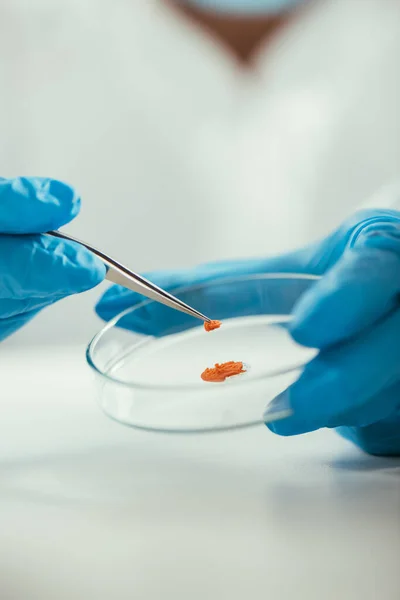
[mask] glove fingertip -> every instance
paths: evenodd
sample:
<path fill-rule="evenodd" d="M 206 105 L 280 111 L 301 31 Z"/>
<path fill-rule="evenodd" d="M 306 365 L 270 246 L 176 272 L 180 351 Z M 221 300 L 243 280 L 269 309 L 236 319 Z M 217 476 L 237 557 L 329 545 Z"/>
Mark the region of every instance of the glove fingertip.
<path fill-rule="evenodd" d="M 49 178 L 29 177 L 20 177 L 15 179 L 1 180 L 0 185 L 0 203 L 2 210 L 0 217 L 0 232 L 8 234 L 36 234 L 59 228 L 69 222 L 79 213 L 81 201 L 74 188 L 63 182 Z"/>
<path fill-rule="evenodd" d="M 335 309 L 338 303 L 335 298 L 330 298 L 326 299 L 322 294 L 316 295 L 313 294 L 301 301 L 295 309 L 293 316 L 288 328 L 293 339 L 300 345 L 311 348 L 317 348 L 321 349 L 335 342 L 343 327 L 340 322 L 336 323 L 336 314 Z"/>
<path fill-rule="evenodd" d="M 91 280 L 89 289 L 95 287 L 104 281 L 107 273 L 107 270 L 105 266 L 101 261 L 97 260 L 96 259 L 96 263 L 94 267 L 90 272 L 91 276 L 90 278 Z"/>
<path fill-rule="evenodd" d="M 48 213 L 49 225 L 49 229 L 56 229 L 70 222 L 79 214 L 81 206 L 81 198 L 73 187 L 61 181 L 53 179 L 47 179 L 43 181 L 40 189 L 36 191 L 36 196 L 46 207 Z"/>
<path fill-rule="evenodd" d="M 95 256 L 91 255 L 91 260 L 85 260 L 81 266 L 82 270 L 82 276 L 81 283 L 82 287 L 81 291 L 86 291 L 91 289 L 95 287 L 104 281 L 107 271 L 105 265 Z"/>
<path fill-rule="evenodd" d="M 273 422 L 271 423 L 265 423 L 265 426 L 273 433 L 281 437 L 291 437 L 290 431 L 289 433 L 287 429 L 278 423 Z"/>
<path fill-rule="evenodd" d="M 107 302 L 104 302 L 102 298 L 96 303 L 95 307 L 95 311 L 98 317 L 104 321 L 107 322 L 113 318 L 119 311 L 117 310 L 113 311 L 113 310 Z"/>
<path fill-rule="evenodd" d="M 291 437 L 308 433 L 314 431 L 318 427 L 311 426 L 308 422 L 298 420 L 295 415 L 289 418 L 276 421 L 275 422 L 265 423 L 266 427 L 273 433 L 281 437 Z"/>
<path fill-rule="evenodd" d="M 60 287 L 60 289 L 64 288 L 67 296 L 73 293 L 79 293 L 87 291 L 99 285 L 105 278 L 107 271 L 103 262 L 85 248 L 69 242 L 63 243 L 58 243 L 58 252 L 65 269 L 64 272 L 63 283 Z M 50 248 L 52 242 L 54 243 L 52 238 L 50 238 Z"/>
<path fill-rule="evenodd" d="M 49 181 L 48 192 L 50 197 L 54 199 L 55 203 L 61 211 L 58 217 L 59 227 L 69 222 L 79 214 L 81 206 L 81 199 L 74 188 L 62 181 L 51 179 Z"/>
<path fill-rule="evenodd" d="M 291 336 L 294 341 L 298 344 L 302 346 L 311 348 L 318 347 L 319 345 L 314 332 L 309 328 L 307 323 L 302 321 L 298 322 L 294 321 L 289 324 L 288 329 Z"/>
<path fill-rule="evenodd" d="M 135 303 L 136 294 L 118 285 L 113 285 L 102 295 L 95 306 L 95 312 L 103 321 L 108 321 L 127 308 L 134 305 Z"/>
<path fill-rule="evenodd" d="M 310 431 L 311 429 L 308 423 L 301 419 L 296 413 L 293 407 L 293 388 L 288 388 L 272 400 L 265 410 L 263 417 L 264 423 L 269 430 L 277 435 L 284 437 L 289 437 Z"/>

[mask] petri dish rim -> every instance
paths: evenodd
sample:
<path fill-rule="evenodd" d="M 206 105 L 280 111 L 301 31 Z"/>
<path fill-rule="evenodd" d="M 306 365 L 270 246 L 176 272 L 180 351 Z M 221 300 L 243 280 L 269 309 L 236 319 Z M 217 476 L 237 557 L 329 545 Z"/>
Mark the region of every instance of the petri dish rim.
<path fill-rule="evenodd" d="M 164 384 L 143 384 L 132 382 L 127 382 L 111 375 L 97 366 L 93 355 L 99 342 L 107 332 L 116 327 L 119 321 L 129 314 L 151 304 L 156 301 L 145 299 L 119 313 L 104 326 L 92 339 L 89 343 L 86 350 L 86 359 L 88 364 L 96 373 L 109 382 L 126 388 L 135 390 L 160 391 L 164 390 L 180 392 L 187 391 L 201 391 L 206 394 L 215 391 L 211 385 L 208 389 L 201 383 L 189 385 L 185 384 L 181 385 L 177 384 L 168 385 Z M 175 295 L 195 291 L 204 287 L 256 280 L 279 279 L 299 279 L 317 281 L 321 278 L 317 275 L 302 273 L 284 273 L 280 272 L 218 278 L 190 286 L 180 286 L 170 292 Z M 287 374 L 304 366 L 304 362 L 299 362 L 280 369 L 264 373 L 252 379 L 252 382 Z M 270 325 L 282 325 L 290 322 L 290 315 L 281 315 Z M 235 387 L 248 385 L 247 379 L 235 381 Z M 115 363 L 121 361 L 124 357 L 119 355 L 109 369 L 115 367 Z M 149 341 L 157 338 L 149 335 Z M 125 352 L 125 357 L 129 352 L 129 350 Z"/>
<path fill-rule="evenodd" d="M 259 427 L 268 423 L 264 418 L 226 426 L 214 426 L 195 428 L 174 428 L 139 425 L 116 416 L 102 407 L 104 414 L 110 419 L 116 423 L 130 428 L 136 430 L 148 433 L 164 434 L 169 435 L 206 435 L 221 434 L 249 429 Z M 279 413 L 274 413 L 273 417 L 273 421 L 282 420 L 293 415 L 292 409 L 286 409 Z"/>

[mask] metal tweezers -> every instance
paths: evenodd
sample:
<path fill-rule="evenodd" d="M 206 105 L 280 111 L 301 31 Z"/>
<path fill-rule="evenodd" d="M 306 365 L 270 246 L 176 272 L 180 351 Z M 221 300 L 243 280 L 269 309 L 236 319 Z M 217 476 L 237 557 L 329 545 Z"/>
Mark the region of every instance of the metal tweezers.
<path fill-rule="evenodd" d="M 54 237 L 74 242 L 83 246 L 94 254 L 106 265 L 107 269 L 106 280 L 122 286 L 130 290 L 169 307 L 209 323 L 210 319 L 198 311 L 183 302 L 166 291 L 160 288 L 143 277 L 135 273 L 107 255 L 88 244 L 69 235 L 56 231 L 50 231 L 46 233 Z"/>

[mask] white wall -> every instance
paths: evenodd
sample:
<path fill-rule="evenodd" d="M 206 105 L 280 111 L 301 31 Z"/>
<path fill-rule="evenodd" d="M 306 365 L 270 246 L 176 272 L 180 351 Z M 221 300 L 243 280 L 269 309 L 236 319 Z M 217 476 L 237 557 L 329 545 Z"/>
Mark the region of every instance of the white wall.
<path fill-rule="evenodd" d="M 261 62 L 255 75 L 239 73 L 229 58 L 190 26 L 178 21 L 155 1 L 130 0 L 3 0 L 0 6 L 0 173 L 4 176 L 24 174 L 47 175 L 69 181 L 79 189 L 83 198 L 83 212 L 68 231 L 101 247 L 137 271 L 183 266 L 216 258 L 277 252 L 303 243 L 327 231 L 360 204 L 365 197 L 397 173 L 400 154 L 400 86 L 398 65 L 400 30 L 398 7 L 386 0 L 370 0 L 360 15 L 358 0 L 320 2 L 281 38 Z M 66 300 L 44 312 L 6 344 L 87 341 L 99 326 L 92 307 L 103 288 Z M 371 39 L 375 51 L 371 60 Z"/>

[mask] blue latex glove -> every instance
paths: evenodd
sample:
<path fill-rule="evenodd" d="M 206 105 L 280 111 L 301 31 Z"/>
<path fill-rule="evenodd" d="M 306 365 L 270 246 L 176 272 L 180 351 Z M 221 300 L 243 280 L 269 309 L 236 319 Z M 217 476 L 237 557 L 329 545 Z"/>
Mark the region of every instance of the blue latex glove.
<path fill-rule="evenodd" d="M 290 331 L 295 340 L 303 345 L 320 349 L 320 353 L 305 369 L 299 380 L 288 390 L 274 400 L 267 410 L 269 416 L 289 407 L 293 408 L 293 417 L 267 425 L 275 433 L 286 436 L 305 433 L 325 427 L 334 428 L 369 453 L 383 455 L 400 455 L 400 315 L 399 304 L 400 282 L 400 212 L 388 211 L 366 211 L 355 216 L 322 242 L 294 253 L 271 259 L 230 262 L 203 266 L 191 271 L 153 274 L 148 277 L 160 286 L 170 290 L 183 285 L 190 285 L 232 275 L 272 272 L 299 272 L 324 276 L 302 297 L 294 311 Z M 150 307 L 145 321 L 127 323 L 133 329 L 162 335 L 168 313 L 168 329 L 172 320 L 177 330 L 192 326 L 191 318 L 174 311 L 165 312 L 165 308 L 153 303 Z M 139 300 L 138 296 L 114 286 L 106 293 L 97 306 L 98 315 L 107 320 Z M 223 309 L 224 297 L 214 299 Z M 248 304 L 248 315 L 253 314 L 255 308 Z"/>
<path fill-rule="evenodd" d="M 284 11 L 306 2 L 306 0 L 179 0 L 181 4 L 187 4 L 215 12 L 222 13 L 245 15 L 255 15 L 276 14 Z"/>
<path fill-rule="evenodd" d="M 81 246 L 38 234 L 60 227 L 74 218 L 80 210 L 80 200 L 72 188 L 58 181 L 41 178 L 20 178 L 8 180 L 0 178 L 0 340 L 4 339 L 25 324 L 41 309 L 68 295 L 82 292 L 96 285 L 105 278 L 105 268 L 99 260 Z"/>

